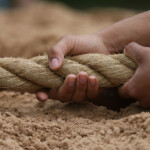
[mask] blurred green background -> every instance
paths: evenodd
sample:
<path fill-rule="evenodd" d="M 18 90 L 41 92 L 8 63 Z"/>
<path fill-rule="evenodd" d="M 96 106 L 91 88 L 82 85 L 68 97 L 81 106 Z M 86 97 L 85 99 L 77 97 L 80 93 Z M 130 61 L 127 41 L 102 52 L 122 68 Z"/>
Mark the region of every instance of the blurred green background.
<path fill-rule="evenodd" d="M 127 8 L 141 10 L 146 10 L 150 9 L 150 0 L 84 0 L 86 1 L 82 0 L 48 0 L 46 1 L 51 1 L 55 2 L 57 1 L 62 2 L 74 8 L 81 9 L 86 9 L 94 7 L 116 7 Z"/>
<path fill-rule="evenodd" d="M 80 9 L 82 10 L 91 8 L 96 7 L 115 7 L 126 8 L 140 10 L 149 10 L 150 8 L 150 0 L 40 0 L 42 1 L 59 2 L 64 3 L 73 8 Z M 20 5 L 31 2 L 32 1 L 39 1 L 37 0 L 0 0 L 0 7 L 6 8 L 9 7 L 13 6 Z"/>

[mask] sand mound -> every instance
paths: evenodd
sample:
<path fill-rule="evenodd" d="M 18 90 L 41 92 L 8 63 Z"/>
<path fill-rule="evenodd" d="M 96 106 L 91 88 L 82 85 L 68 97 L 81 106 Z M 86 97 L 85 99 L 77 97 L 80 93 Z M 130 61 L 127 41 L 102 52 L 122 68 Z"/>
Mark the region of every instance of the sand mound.
<path fill-rule="evenodd" d="M 112 150 L 118 149 L 125 150 L 132 150 L 136 149 L 148 150 L 150 146 L 150 117 L 149 110 L 145 110 L 140 107 L 138 103 L 135 103 L 118 112 L 109 110 L 104 107 L 99 107 L 88 103 L 82 104 L 64 104 L 50 100 L 45 103 L 41 103 L 37 101 L 34 95 L 26 93 L 22 95 L 19 93 L 2 91 L 0 95 L 0 149 L 12 150 L 20 150 L 25 149 L 32 150 L 37 149 L 41 150 L 54 149 L 88 149 L 103 150 L 107 149 Z M 92 10 L 88 12 L 79 12 L 71 10 L 59 4 L 35 4 L 27 8 L 8 11 L 4 11 L 0 13 L 0 22 L 1 26 L 0 31 L 0 57 L 9 56 L 18 57 L 16 56 L 31 57 L 40 54 L 47 50 L 47 44 L 50 48 L 58 39 L 58 38 L 64 34 L 76 34 L 91 33 L 112 23 L 121 19 L 135 14 L 135 12 L 115 9 L 101 10 Z"/>

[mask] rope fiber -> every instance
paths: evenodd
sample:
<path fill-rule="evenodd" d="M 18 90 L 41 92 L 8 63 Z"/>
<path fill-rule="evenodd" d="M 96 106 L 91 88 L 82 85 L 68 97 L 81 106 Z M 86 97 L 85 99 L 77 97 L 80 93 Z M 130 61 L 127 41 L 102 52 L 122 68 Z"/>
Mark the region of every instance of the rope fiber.
<path fill-rule="evenodd" d="M 137 64 L 123 54 L 110 55 L 96 54 L 84 54 L 70 57 L 65 57 L 63 65 L 59 70 L 55 72 L 49 69 L 48 63 L 48 59 L 47 55 L 39 56 L 34 57 L 30 59 L 20 58 L 12 58 L 10 57 L 0 58 L 0 89 L 7 89 L 16 91 L 20 91 L 33 92 L 43 88 L 57 88 L 61 86 L 65 78 L 69 74 L 77 74 L 82 71 L 88 72 L 88 75 L 94 75 L 98 80 L 99 87 L 116 87 L 120 86 L 130 79 L 133 75 L 137 67 Z"/>

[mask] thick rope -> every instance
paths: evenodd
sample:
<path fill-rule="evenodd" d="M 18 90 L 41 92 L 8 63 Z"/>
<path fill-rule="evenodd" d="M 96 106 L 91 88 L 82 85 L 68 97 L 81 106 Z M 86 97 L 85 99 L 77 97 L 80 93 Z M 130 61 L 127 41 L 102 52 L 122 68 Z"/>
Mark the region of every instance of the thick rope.
<path fill-rule="evenodd" d="M 42 56 L 38 56 L 30 59 L 18 58 L 0 58 L 0 89 L 6 89 L 20 91 L 25 91 L 32 92 L 44 88 L 57 88 L 61 86 L 65 78 L 69 74 L 77 74 L 82 71 L 88 72 L 88 75 L 94 75 L 98 79 L 99 87 L 116 87 L 121 85 L 130 79 L 134 73 L 137 66 L 135 62 L 134 62 L 123 54 L 110 55 L 96 54 L 84 54 L 80 55 L 71 57 L 66 57 L 64 61 L 63 66 L 58 71 L 54 72 L 49 69 L 48 63 L 48 59 L 46 55 Z"/>

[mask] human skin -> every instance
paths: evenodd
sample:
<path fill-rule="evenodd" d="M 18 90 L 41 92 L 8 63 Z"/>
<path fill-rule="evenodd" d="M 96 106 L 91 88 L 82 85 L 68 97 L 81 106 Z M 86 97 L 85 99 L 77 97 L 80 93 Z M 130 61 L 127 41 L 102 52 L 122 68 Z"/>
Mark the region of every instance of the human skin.
<path fill-rule="evenodd" d="M 119 92 L 121 96 L 126 97 L 132 97 L 138 100 L 143 107 L 150 107 L 150 100 L 148 100 L 150 95 L 150 81 L 149 77 L 150 69 L 150 52 L 148 46 L 150 46 L 150 27 L 149 29 L 150 23 L 150 11 L 145 12 L 121 21 L 114 24 L 96 33 L 88 35 L 77 36 L 73 35 L 68 35 L 61 38 L 57 44 L 50 49 L 48 53 L 49 59 L 49 65 L 52 70 L 56 70 L 60 68 L 63 62 L 65 55 L 77 55 L 87 53 L 98 53 L 109 54 L 122 53 L 124 49 L 124 54 L 134 60 L 138 65 L 138 67 L 133 77 L 120 88 L 119 87 Z M 58 89 L 53 89 L 40 91 L 36 93 L 38 100 L 44 101 L 48 99 L 48 98 L 57 99 L 63 102 L 73 101 L 76 102 L 80 102 L 84 100 L 89 99 L 93 100 L 97 98 L 97 97 L 104 89 L 98 89 L 98 85 L 97 80 L 94 76 L 88 76 L 87 72 L 82 72 L 77 75 L 70 74 L 66 78 L 62 86 Z"/>

